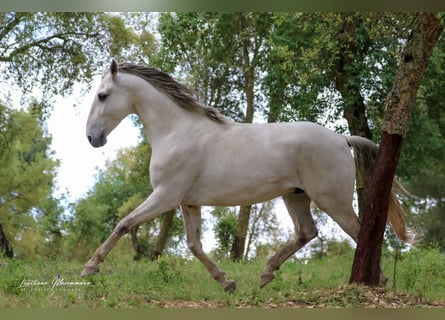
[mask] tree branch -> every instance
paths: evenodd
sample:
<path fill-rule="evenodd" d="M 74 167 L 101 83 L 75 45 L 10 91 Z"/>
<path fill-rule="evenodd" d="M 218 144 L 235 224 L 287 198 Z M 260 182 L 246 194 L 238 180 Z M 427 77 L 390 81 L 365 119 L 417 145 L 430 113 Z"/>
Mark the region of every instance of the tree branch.
<path fill-rule="evenodd" d="M 77 37 L 94 37 L 99 35 L 100 33 L 98 32 L 90 34 L 84 33 L 73 33 L 68 32 L 64 33 L 54 34 L 48 37 L 35 41 L 23 45 L 13 50 L 9 55 L 5 56 L 0 56 L 0 61 L 5 62 L 12 62 L 15 56 L 26 52 L 33 47 L 37 47 L 43 50 L 51 50 L 59 47 L 62 48 L 64 47 L 59 45 L 50 46 L 46 46 L 51 40 L 58 39 L 65 41 L 70 40 L 70 37 L 74 36 Z"/>

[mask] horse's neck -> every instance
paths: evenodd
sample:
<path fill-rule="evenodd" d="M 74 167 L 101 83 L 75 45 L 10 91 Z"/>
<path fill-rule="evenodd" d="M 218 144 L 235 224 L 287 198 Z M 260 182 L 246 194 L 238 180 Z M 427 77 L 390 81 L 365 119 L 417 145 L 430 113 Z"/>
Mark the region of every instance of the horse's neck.
<path fill-rule="evenodd" d="M 148 94 L 149 98 L 139 100 L 142 101 L 136 106 L 136 111 L 144 127 L 151 145 L 158 143 L 164 143 L 166 138 L 170 139 L 175 135 L 181 136 L 188 135 L 192 132 L 213 130 L 218 124 L 214 123 L 209 119 L 204 116 L 184 109 L 178 106 L 170 99 L 162 94 Z"/>

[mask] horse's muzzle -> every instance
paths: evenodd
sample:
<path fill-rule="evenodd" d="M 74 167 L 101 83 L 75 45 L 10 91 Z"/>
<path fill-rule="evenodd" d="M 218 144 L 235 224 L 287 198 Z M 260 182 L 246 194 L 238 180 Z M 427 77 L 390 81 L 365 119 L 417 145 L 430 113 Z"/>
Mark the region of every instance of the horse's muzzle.
<path fill-rule="evenodd" d="M 89 142 L 92 146 L 96 148 L 101 147 L 105 145 L 107 141 L 106 135 L 105 135 L 103 131 L 99 136 L 89 135 L 87 135 L 87 138 Z"/>

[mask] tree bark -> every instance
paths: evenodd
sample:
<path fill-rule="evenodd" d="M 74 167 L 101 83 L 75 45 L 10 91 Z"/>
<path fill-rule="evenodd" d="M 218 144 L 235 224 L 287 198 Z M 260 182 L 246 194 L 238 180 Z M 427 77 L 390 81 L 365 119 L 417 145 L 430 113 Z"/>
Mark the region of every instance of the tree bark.
<path fill-rule="evenodd" d="M 8 258 L 13 258 L 14 256 L 14 254 L 13 249 L 8 240 L 4 231 L 1 222 L 0 224 L 0 251 L 3 251 L 3 255 Z"/>
<path fill-rule="evenodd" d="M 346 13 L 342 15 L 345 21 L 342 29 L 338 36 L 339 40 L 342 45 L 336 60 L 335 69 L 335 84 L 336 88 L 341 94 L 344 104 L 344 108 L 343 117 L 347 120 L 349 129 L 352 134 L 368 138 L 372 138 L 372 134 L 368 124 L 368 120 L 366 114 L 366 108 L 363 97 L 360 91 L 360 71 L 355 60 L 363 60 L 370 46 L 366 45 L 358 46 L 357 35 L 357 29 L 361 22 L 358 16 L 353 15 L 352 18 L 350 13 Z M 360 35 L 363 37 L 367 37 L 367 35 Z"/>
<path fill-rule="evenodd" d="M 150 260 L 156 260 L 162 253 L 165 247 L 166 243 L 168 239 L 170 229 L 172 225 L 176 209 L 164 213 L 164 214 L 161 218 L 161 226 L 159 235 L 158 235 L 156 243 L 152 251 L 149 254 L 149 246 L 148 246 L 140 242 L 137 234 L 139 229 L 139 225 L 135 227 L 130 229 L 130 234 L 132 245 L 136 253 L 135 259 L 138 259 L 142 257 L 150 256 Z"/>
<path fill-rule="evenodd" d="M 164 214 L 162 220 L 161 229 L 157 239 L 156 245 L 151 254 L 151 259 L 153 260 L 157 259 L 157 257 L 161 255 L 165 247 L 169 234 L 170 229 L 172 225 L 174 216 L 176 212 L 176 209 L 169 211 Z"/>
<path fill-rule="evenodd" d="M 357 28 L 361 22 L 358 16 L 348 13 L 343 14 L 344 21 L 343 28 L 338 36 L 343 45 L 337 57 L 334 71 L 335 73 L 335 85 L 342 97 L 344 105 L 343 117 L 347 120 L 350 134 L 372 139 L 372 133 L 369 127 L 364 99 L 360 91 L 360 80 L 358 67 L 356 65 L 354 59 L 363 59 L 367 52 L 368 48 L 367 44 L 360 49 L 357 44 Z M 366 189 L 362 182 L 362 179 L 357 170 L 357 190 L 359 213 L 360 220 L 362 217 L 366 201 Z M 357 168 L 361 160 L 356 154 L 355 159 Z"/>
<path fill-rule="evenodd" d="M 247 235 L 248 228 L 251 210 L 252 205 L 247 205 L 245 206 L 240 206 L 240 210 L 238 216 L 236 226 L 236 232 L 233 244 L 231 250 L 231 259 L 234 261 L 238 261 L 242 260 L 244 252 Z"/>
<path fill-rule="evenodd" d="M 367 199 L 367 204 L 362 219 L 361 229 L 357 247 L 355 254 L 353 269 L 351 277 L 351 282 L 365 283 L 371 285 L 378 285 L 380 278 L 380 259 L 384 233 L 389 205 L 389 197 L 392 187 L 392 183 L 400 154 L 402 139 L 402 135 L 390 134 L 383 132 L 380 148 L 376 160 L 373 176 L 368 187 L 369 193 Z"/>
<path fill-rule="evenodd" d="M 440 20 L 435 13 L 419 13 L 403 51 L 392 89 L 389 93 L 385 106 L 384 117 L 382 128 L 382 138 L 373 173 L 368 190 L 368 197 L 363 217 L 353 264 L 350 282 L 354 282 L 374 286 L 379 285 L 380 273 L 380 261 L 383 238 L 388 212 L 391 188 L 400 154 L 403 139 L 407 132 L 412 106 L 429 58 L 443 28 Z"/>
<path fill-rule="evenodd" d="M 248 34 L 243 36 L 241 42 L 242 46 L 243 66 L 242 64 L 244 80 L 244 92 L 246 96 L 246 106 L 245 123 L 252 123 L 254 115 L 254 101 L 255 65 L 253 65 L 252 61 L 256 55 L 257 48 L 253 48 L 254 52 L 254 57 L 251 59 L 249 51 L 249 41 Z M 249 222 L 251 209 L 252 205 L 248 205 L 244 206 L 240 206 L 240 208 L 237 220 L 236 234 L 234 240 L 231 250 L 231 259 L 234 261 L 239 261 L 243 259 L 244 250 L 246 241 Z M 248 26 L 248 22 L 244 13 L 238 13 L 238 15 L 240 26 L 240 30 L 245 30 Z"/>
<path fill-rule="evenodd" d="M 140 225 L 134 226 L 136 227 L 131 228 L 129 233 L 131 238 L 132 245 L 135 251 L 136 251 L 136 255 L 134 259 L 138 260 L 145 256 L 147 256 L 148 252 L 148 247 L 140 242 L 137 235 L 139 228 Z"/>

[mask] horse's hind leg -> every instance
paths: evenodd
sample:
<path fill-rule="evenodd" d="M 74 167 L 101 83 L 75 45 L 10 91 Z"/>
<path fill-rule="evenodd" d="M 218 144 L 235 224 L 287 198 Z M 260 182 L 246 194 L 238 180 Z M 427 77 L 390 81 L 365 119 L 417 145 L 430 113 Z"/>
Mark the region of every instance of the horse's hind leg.
<path fill-rule="evenodd" d="M 352 199 L 345 196 L 350 193 L 343 192 L 345 193 L 340 193 L 336 196 L 334 195 L 328 198 L 314 200 L 315 204 L 322 210 L 326 212 L 333 220 L 337 222 L 340 227 L 357 243 L 358 239 L 358 235 L 360 230 L 360 221 L 354 211 L 352 204 Z M 384 285 L 387 281 L 387 278 L 381 269 L 380 274 L 380 283 Z M 336 190 L 340 190 L 340 186 L 339 188 Z"/>
<path fill-rule="evenodd" d="M 310 200 L 306 193 L 291 193 L 283 196 L 283 199 L 294 224 L 295 234 L 295 238 L 273 256 L 269 259 L 263 272 L 260 279 L 260 287 L 263 287 L 274 279 L 274 271 L 278 270 L 281 264 L 311 240 L 317 236 L 317 230 L 310 212 Z"/>
<path fill-rule="evenodd" d="M 217 282 L 221 284 L 225 292 L 231 293 L 235 291 L 236 287 L 236 283 L 230 280 L 226 280 L 225 273 L 218 268 L 209 258 L 205 253 L 202 248 L 201 237 L 201 214 L 200 207 L 194 206 L 181 206 L 184 220 L 185 229 L 186 229 L 188 245 L 191 251 L 204 265 L 207 269 L 211 275 Z"/>

